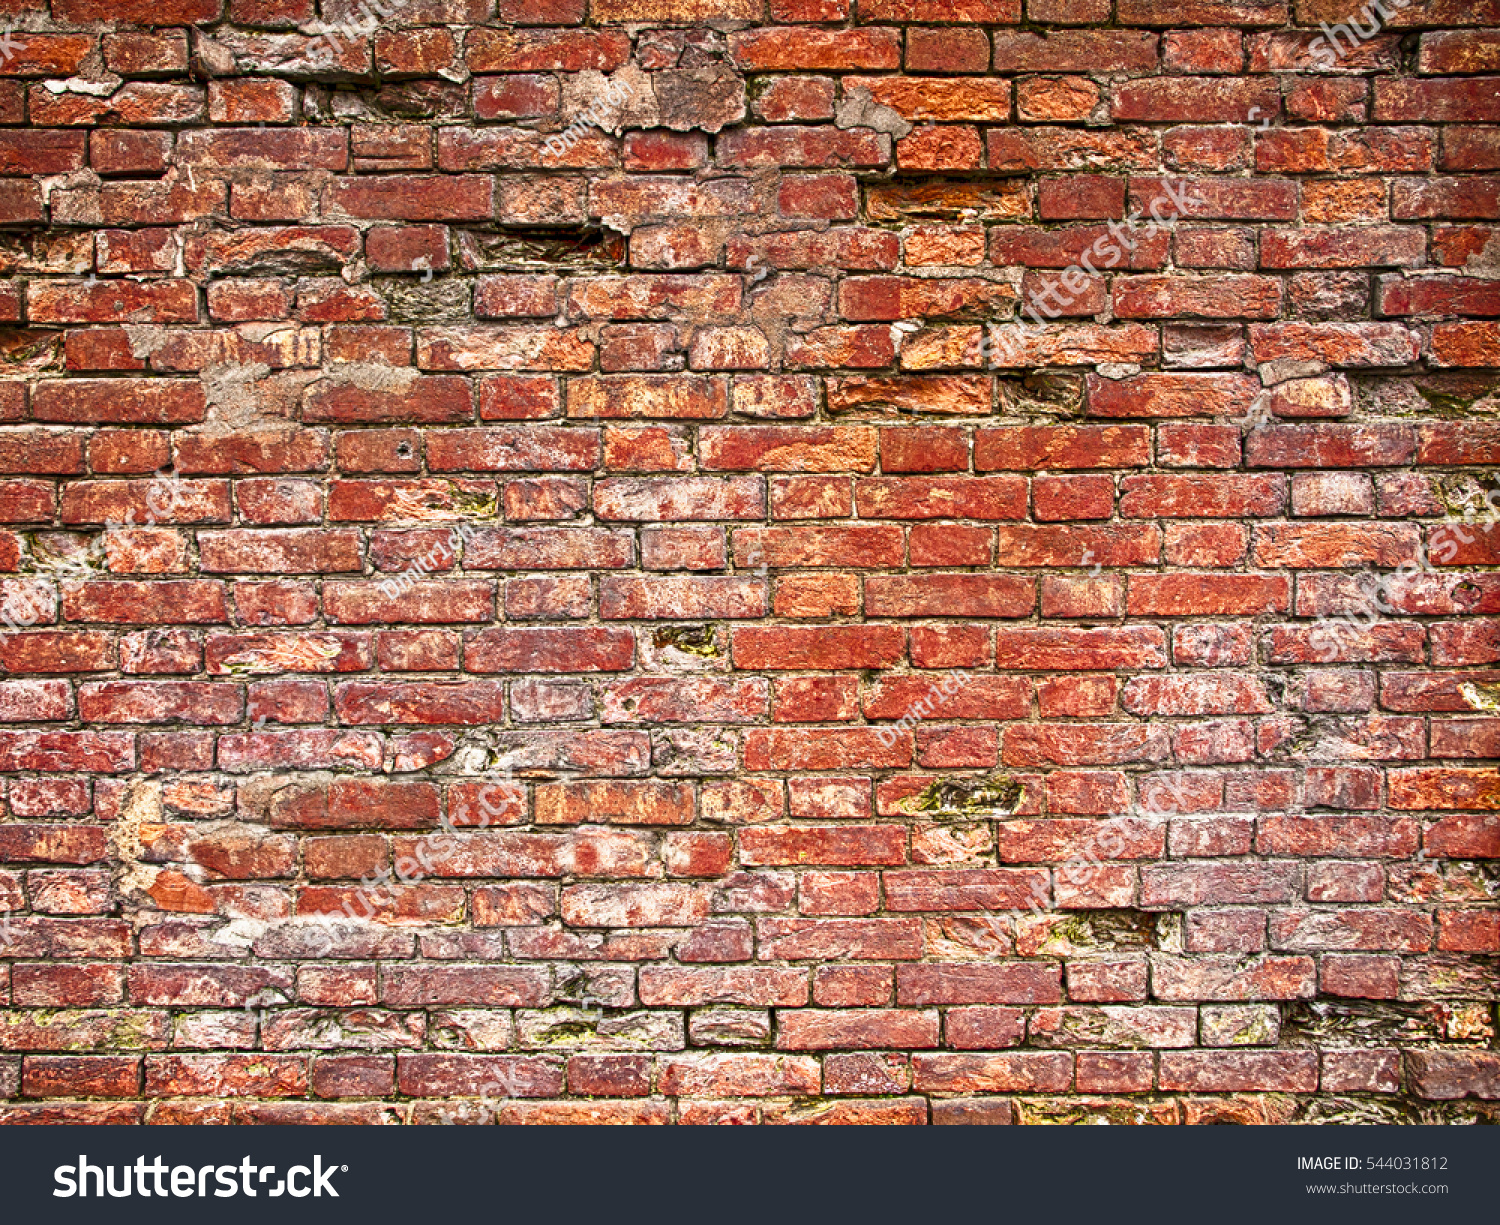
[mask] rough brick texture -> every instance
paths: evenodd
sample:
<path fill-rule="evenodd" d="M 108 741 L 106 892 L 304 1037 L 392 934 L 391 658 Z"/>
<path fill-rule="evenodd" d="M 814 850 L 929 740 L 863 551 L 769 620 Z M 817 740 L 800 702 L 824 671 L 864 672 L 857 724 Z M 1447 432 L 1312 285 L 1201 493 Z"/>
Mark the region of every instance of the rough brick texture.
<path fill-rule="evenodd" d="M 1326 44 L 1327 3 L 1049 0 L 383 0 L 383 16 L 342 0 L 27 0 L 0 68 L 0 1003 L 0 1122 L 1054 1122 L 1500 1121 L 1495 863 L 1500 849 L 1500 79 L 1491 5 L 1403 6 L 1374 37 Z"/>

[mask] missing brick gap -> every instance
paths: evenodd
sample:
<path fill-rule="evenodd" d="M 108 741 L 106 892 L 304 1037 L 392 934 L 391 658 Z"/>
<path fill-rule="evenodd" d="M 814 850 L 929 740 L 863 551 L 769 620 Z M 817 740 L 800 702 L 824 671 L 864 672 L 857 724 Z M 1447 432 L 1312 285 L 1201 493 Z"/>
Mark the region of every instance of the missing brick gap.
<path fill-rule="evenodd" d="M 906 802 L 909 811 L 924 812 L 940 817 L 972 816 L 977 815 L 1008 816 L 1015 812 L 1025 798 L 1024 786 L 1005 776 L 993 775 L 980 777 L 942 779 L 931 784 L 916 796 Z"/>
<path fill-rule="evenodd" d="M 1488 683 L 1464 682 L 1459 685 L 1459 692 L 1471 709 L 1492 713 L 1500 713 L 1500 683 Z"/>
<path fill-rule="evenodd" d="M 872 223 L 936 222 L 974 224 L 985 222 L 1017 221 L 1030 206 L 1026 188 L 1035 174 L 1025 171 L 1016 175 L 985 180 L 966 179 L 894 178 L 868 182 L 865 190 L 867 218 Z"/>
<path fill-rule="evenodd" d="M 457 237 L 461 261 L 472 269 L 573 267 L 590 269 L 623 268 L 626 260 L 626 236 L 620 232 L 601 226 L 512 227 L 498 232 L 473 230 L 461 231 Z"/>
<path fill-rule="evenodd" d="M 1131 910 L 1073 911 L 1057 921 L 1042 948 L 1047 951 L 1062 951 L 1056 946 L 1059 940 L 1065 942 L 1064 947 L 1076 950 L 1085 949 L 1112 951 L 1160 949 L 1170 942 L 1171 923 L 1162 922 L 1170 916 Z"/>
<path fill-rule="evenodd" d="M 653 644 L 658 649 L 672 648 L 688 653 L 703 656 L 712 656 L 720 653 L 715 641 L 715 625 L 708 624 L 700 626 L 674 626 L 657 629 L 653 635 Z"/>

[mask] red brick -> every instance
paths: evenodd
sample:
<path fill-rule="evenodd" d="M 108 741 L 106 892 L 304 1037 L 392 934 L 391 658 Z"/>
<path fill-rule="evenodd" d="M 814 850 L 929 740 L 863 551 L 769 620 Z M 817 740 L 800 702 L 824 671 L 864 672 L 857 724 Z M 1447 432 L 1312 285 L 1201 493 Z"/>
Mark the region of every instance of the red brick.
<path fill-rule="evenodd" d="M 1250 78 L 1174 77 L 1131 82 L 1115 89 L 1111 111 L 1114 118 L 1121 121 L 1224 122 L 1248 122 L 1251 108 L 1259 108 L 1259 115 L 1274 118 L 1279 114 L 1281 96 L 1275 82 L 1268 78 Z"/>
<path fill-rule="evenodd" d="M 782 29 L 769 28 L 731 35 L 730 56 L 738 67 L 756 71 L 886 69 L 898 68 L 900 63 L 900 40 L 896 31 L 888 28 L 844 31 L 814 31 L 792 28 Z"/>
<path fill-rule="evenodd" d="M 1034 606 L 1034 588 L 1029 580 L 1011 576 L 992 576 L 961 574 L 925 574 L 906 576 L 879 576 L 866 579 L 866 607 L 869 615 L 891 617 L 947 615 L 988 618 L 1021 618 L 1030 615 Z M 1023 558 L 1010 564 L 1047 564 L 1043 562 L 1029 563 Z M 1002 553 L 1009 552 L 1002 542 Z"/>
<path fill-rule="evenodd" d="M 1312 1092 L 1318 1085 L 1318 1057 L 1314 1051 L 1193 1051 L 1163 1053 L 1158 1083 L 1165 1090 L 1196 1092 L 1234 1092 L 1255 1091 Z"/>
<path fill-rule="evenodd" d="M 1122 71 L 1154 68 L 1157 61 L 1157 37 L 1145 31 L 1097 29 L 1049 31 L 1045 37 L 1041 33 L 998 30 L 994 32 L 994 69 L 999 72 L 1090 72 L 1101 63 L 1116 64 Z M 1079 14 L 1080 25 L 1108 18 L 1104 13 Z M 1049 14 L 1043 17 L 1032 14 L 1033 20 L 1071 22 L 1066 16 Z"/>
<path fill-rule="evenodd" d="M 976 470 L 1055 468 L 1074 469 L 1144 466 L 1149 461 L 1149 433 L 1145 426 L 1038 426 L 979 431 L 976 435 L 974 454 Z"/>
<path fill-rule="evenodd" d="M 0 667 L 0 906 L 10 910 L 0 1082 L 10 1121 L 382 1122 L 411 1097 L 416 1121 L 1004 1123 L 1086 1117 L 1286 1122 L 1298 1097 L 1379 1094 L 1395 1108 L 1494 1096 L 1494 1059 L 1471 1046 L 1499 933 L 1471 864 L 1500 854 L 1499 721 L 1483 710 L 1500 644 L 1496 539 L 1453 522 L 1500 450 L 1483 410 L 1500 356 L 1500 302 L 1488 278 L 1498 220 L 1495 4 L 1438 0 L 1324 64 L 1316 27 L 1348 18 L 1331 0 L 1272 0 L 874 0 L 418 1 L 316 67 L 311 0 L 55 2 L 68 33 L 37 32 L 41 0 L 10 0 L 22 44 L 0 74 L 0 352 L 0 520 Z M 1281 1002 L 1359 1011 L 1435 999 L 1427 1028 L 1366 1047 L 1234 1044 Z M 615 73 L 633 60 L 656 84 L 638 131 L 588 130 L 557 158 L 548 145 L 580 72 Z M 1360 575 L 1430 561 L 1367 619 Z M 96 68 L 125 79 L 110 95 L 53 87 Z"/>
<path fill-rule="evenodd" d="M 913 1089 L 918 1092 L 955 1093 L 994 1092 L 1053 1093 L 1065 1091 L 1072 1085 L 1073 1055 L 1062 1052 L 1027 1051 L 1023 1052 L 967 1055 L 951 1054 L 917 1054 L 913 1060 Z"/>
<path fill-rule="evenodd" d="M 1500 1096 L 1500 1062 L 1490 1052 L 1462 1050 L 1409 1051 L 1406 1058 L 1414 1090 L 1421 1097 L 1433 1100 L 1451 1100 L 1468 1096 L 1490 1099 Z"/>
<path fill-rule="evenodd" d="M 861 516 L 867 518 L 928 519 L 932 518 L 1019 519 L 1025 517 L 1026 487 L 1024 479 L 1013 476 L 964 476 L 868 478 L 856 482 L 856 503 Z"/>
<path fill-rule="evenodd" d="M 1377 80 L 1375 90 L 1372 117 L 1379 121 L 1442 121 L 1481 122 L 1495 119 L 1500 113 L 1493 90 L 1493 79 L 1481 77 L 1455 77 L 1401 80 Z"/>
<path fill-rule="evenodd" d="M 1391 999 L 1399 992 L 1399 959 L 1394 957 L 1343 955 L 1329 955 L 1322 959 L 1320 986 L 1323 992 L 1335 996 L 1374 999 Z"/>
<path fill-rule="evenodd" d="M 859 866 L 902 863 L 905 857 L 905 838 L 900 826 L 854 826 L 795 827 L 753 826 L 741 832 L 741 861 L 748 865 L 814 864 Z M 812 924 L 806 931 L 819 930 Z"/>
<path fill-rule="evenodd" d="M 442 221 L 486 220 L 493 214 L 493 182 L 485 176 L 447 176 L 390 175 L 367 178 L 357 181 L 336 181 L 330 188 L 326 203 L 332 215 L 385 220 Z"/>
<path fill-rule="evenodd" d="M 778 1013 L 777 1047 L 782 1050 L 915 1049 L 932 1048 L 938 1045 L 939 1018 L 936 1011 L 882 1010 L 864 1009 L 845 1011 L 810 1009 L 806 1010 L 784 1010 Z"/>
<path fill-rule="evenodd" d="M 137 1057 L 110 1055 L 92 1056 L 32 1055 L 23 1060 L 22 1091 L 31 1097 L 134 1097 L 140 1092 L 141 1070 Z"/>

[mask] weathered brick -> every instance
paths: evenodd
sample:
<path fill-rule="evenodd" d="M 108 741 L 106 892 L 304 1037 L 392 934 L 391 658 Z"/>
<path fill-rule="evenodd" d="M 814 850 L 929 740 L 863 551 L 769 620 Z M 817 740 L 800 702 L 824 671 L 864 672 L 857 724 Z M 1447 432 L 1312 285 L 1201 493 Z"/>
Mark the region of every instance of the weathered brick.
<path fill-rule="evenodd" d="M 1492 668 L 1500 659 L 1497 535 L 1479 524 L 1500 433 L 1485 417 L 1500 356 L 1497 2 L 1393 8 L 1372 37 L 1329 50 L 1337 0 L 641 0 L 409 0 L 375 29 L 352 0 L 52 0 L 9 0 L 16 36 L 0 75 L 0 612 L 0 837 L 2 1122 L 283 1123 L 1024 1123 L 1086 1118 L 1282 1123 L 1353 1095 L 1481 1119 L 1497 1095 L 1481 1012 L 1500 935 L 1477 865 L 1500 854 Z M 1286 1044 L 1282 1002 L 1314 1016 L 1421 1010 L 1359 1050 L 1308 1029 Z M 360 27 L 321 57 L 318 22 Z"/>

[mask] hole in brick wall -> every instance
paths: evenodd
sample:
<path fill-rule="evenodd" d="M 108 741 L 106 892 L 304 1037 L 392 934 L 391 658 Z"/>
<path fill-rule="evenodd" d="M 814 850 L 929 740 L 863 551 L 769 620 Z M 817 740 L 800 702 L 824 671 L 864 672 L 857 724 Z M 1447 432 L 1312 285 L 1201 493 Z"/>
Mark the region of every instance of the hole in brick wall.
<path fill-rule="evenodd" d="M 1017 377 L 1001 377 L 996 381 L 1001 415 L 1025 416 L 1064 417 L 1080 415 L 1083 411 L 1086 385 L 1084 375 L 1061 372 L 1047 372 Z"/>
<path fill-rule="evenodd" d="M 0 328 L 0 366 L 10 372 L 20 369 L 41 369 L 61 367 L 63 336 L 62 332 L 13 327 Z"/>
<path fill-rule="evenodd" d="M 1133 910 L 1071 911 L 1054 927 L 1054 937 L 1064 937 L 1072 947 L 1114 951 L 1161 947 L 1160 931 L 1162 924 L 1170 921 L 1170 916 Z"/>
<path fill-rule="evenodd" d="M 315 241 L 302 245 L 273 246 L 257 241 L 258 227 L 234 221 L 216 220 L 199 232 L 192 241 L 201 254 L 195 257 L 202 260 L 202 275 L 210 277 L 264 277 L 338 274 L 345 266 L 351 252 Z"/>
<path fill-rule="evenodd" d="M 1357 380 L 1356 384 L 1377 408 L 1396 412 L 1407 411 L 1451 417 L 1463 417 L 1492 411 L 1496 395 L 1500 390 L 1500 381 L 1490 372 L 1455 371 L 1417 374 L 1411 378 L 1410 389 L 1416 396 L 1402 395 L 1407 384 L 1399 380 Z"/>
<path fill-rule="evenodd" d="M 1024 786 L 1004 776 L 944 779 L 933 783 L 911 801 L 911 810 L 939 817 L 954 817 L 978 814 L 1007 815 L 1015 811 L 1025 798 Z"/>
<path fill-rule="evenodd" d="M 654 645 L 659 649 L 673 648 L 693 654 L 704 655 L 711 655 L 719 653 L 715 641 L 715 628 L 712 624 L 704 626 L 665 627 L 655 631 L 653 637 Z"/>
<path fill-rule="evenodd" d="M 336 112 L 342 111 L 344 99 L 355 98 L 377 115 L 396 120 L 462 119 L 466 113 L 469 92 L 465 86 L 429 80 L 390 83 L 376 90 L 348 89 L 335 91 L 329 107 Z"/>
<path fill-rule="evenodd" d="M 508 229 L 502 232 L 464 231 L 458 235 L 460 257 L 469 269 L 577 267 L 597 269 L 623 267 L 626 259 L 626 239 L 622 234 L 601 227 L 572 226 Z"/>
<path fill-rule="evenodd" d="M 867 216 L 871 223 L 917 221 L 978 223 L 988 221 L 1018 221 L 1030 215 L 1030 202 L 1026 187 L 1034 172 L 1019 172 L 1011 176 L 986 180 L 964 179 L 898 178 L 866 184 Z"/>
<path fill-rule="evenodd" d="M 1299 1001 L 1283 1006 L 1283 1040 L 1289 1037 L 1315 1044 L 1326 1044 L 1331 1040 L 1379 1043 L 1390 1042 L 1443 1041 L 1451 1029 L 1451 1009 L 1439 1004 L 1374 1001 Z"/>
<path fill-rule="evenodd" d="M 471 322 L 473 317 L 470 286 L 461 279 L 440 279 L 429 283 L 394 277 L 382 279 L 377 288 L 386 302 L 389 322 L 419 326 L 435 325 L 444 323 L 461 324 Z"/>

